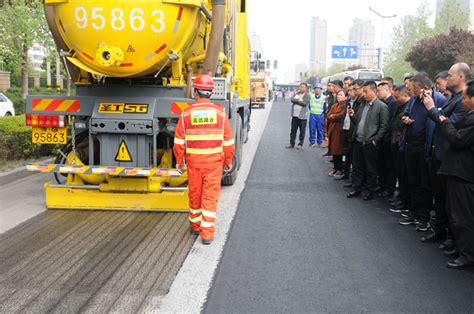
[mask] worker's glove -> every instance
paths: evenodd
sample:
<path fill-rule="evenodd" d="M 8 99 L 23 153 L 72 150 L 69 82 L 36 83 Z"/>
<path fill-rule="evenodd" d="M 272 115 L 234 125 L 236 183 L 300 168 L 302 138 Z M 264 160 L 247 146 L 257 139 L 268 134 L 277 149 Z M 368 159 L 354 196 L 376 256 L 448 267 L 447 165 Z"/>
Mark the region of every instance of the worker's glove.
<path fill-rule="evenodd" d="M 184 172 L 184 168 L 183 165 L 177 164 L 176 165 L 176 170 L 181 174 L 185 173 Z"/>

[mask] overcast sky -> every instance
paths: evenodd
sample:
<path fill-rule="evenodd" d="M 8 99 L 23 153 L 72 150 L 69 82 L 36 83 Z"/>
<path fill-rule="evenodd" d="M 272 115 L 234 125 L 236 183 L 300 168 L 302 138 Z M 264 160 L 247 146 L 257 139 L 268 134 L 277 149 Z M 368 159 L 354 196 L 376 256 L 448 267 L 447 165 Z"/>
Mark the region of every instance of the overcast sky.
<path fill-rule="evenodd" d="M 338 37 L 348 38 L 348 30 L 352 26 L 354 17 L 366 20 L 371 20 L 376 27 L 376 47 L 380 47 L 382 31 L 382 19 L 367 9 L 371 7 L 383 15 L 389 15 L 398 14 L 396 18 L 386 19 L 384 25 L 384 48 L 388 47 L 393 27 L 399 23 L 401 17 L 407 15 L 414 15 L 418 6 L 422 4 L 425 0 L 395 0 L 391 1 L 361 0 L 339 0 L 333 1 L 311 0 L 293 0 L 289 1 L 263 0 L 248 0 L 249 26 L 249 35 L 254 32 L 261 36 L 264 59 L 277 59 L 279 63 L 278 76 L 280 81 L 293 76 L 295 64 L 303 62 L 309 63 L 310 22 L 313 15 L 328 20 L 328 54 L 331 45 L 343 45 L 348 44 Z M 433 14 L 431 23 L 433 23 L 436 0 L 426 0 Z"/>

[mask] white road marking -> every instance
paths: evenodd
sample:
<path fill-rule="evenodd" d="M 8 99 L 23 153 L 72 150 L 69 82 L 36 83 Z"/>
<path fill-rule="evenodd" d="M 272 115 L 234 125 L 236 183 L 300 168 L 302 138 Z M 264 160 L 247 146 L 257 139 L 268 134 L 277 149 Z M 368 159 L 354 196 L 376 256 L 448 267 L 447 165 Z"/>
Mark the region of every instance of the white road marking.
<path fill-rule="evenodd" d="M 244 146 L 243 162 L 236 183 L 232 186 L 223 188 L 219 204 L 219 209 L 217 213 L 216 233 L 216 237 L 212 244 L 208 246 L 202 246 L 200 238 L 197 239 L 184 262 L 173 283 L 168 294 L 161 298 L 156 298 L 149 300 L 144 312 L 174 313 L 197 313 L 201 312 L 206 300 L 208 292 L 212 284 L 213 278 L 224 248 L 233 219 L 236 213 L 240 198 L 241 193 L 243 190 L 248 176 L 261 138 L 264 130 L 271 110 L 272 104 L 268 104 L 264 110 L 260 109 L 256 109 L 252 110 L 251 125 L 252 126 L 248 141 Z"/>

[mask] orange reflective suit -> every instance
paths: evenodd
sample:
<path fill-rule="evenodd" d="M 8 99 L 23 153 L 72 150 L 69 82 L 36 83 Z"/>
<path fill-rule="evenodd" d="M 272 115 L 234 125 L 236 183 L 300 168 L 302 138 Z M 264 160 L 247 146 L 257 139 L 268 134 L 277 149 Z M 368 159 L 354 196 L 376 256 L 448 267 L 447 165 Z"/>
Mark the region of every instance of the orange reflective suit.
<path fill-rule="evenodd" d="M 177 164 L 183 165 L 186 160 L 188 175 L 189 203 L 189 221 L 193 230 L 199 230 L 202 240 L 213 240 L 214 237 L 217 205 L 221 190 L 221 183 L 223 164 L 232 165 L 234 150 L 234 139 L 230 123 L 222 106 L 213 104 L 207 99 L 200 99 L 182 112 L 176 128 L 173 148 Z"/>

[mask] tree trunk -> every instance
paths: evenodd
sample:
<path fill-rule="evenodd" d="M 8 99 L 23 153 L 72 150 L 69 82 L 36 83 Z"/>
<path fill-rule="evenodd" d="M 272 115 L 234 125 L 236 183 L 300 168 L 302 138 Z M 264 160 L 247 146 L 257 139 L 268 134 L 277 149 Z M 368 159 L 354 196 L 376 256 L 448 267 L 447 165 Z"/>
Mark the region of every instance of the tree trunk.
<path fill-rule="evenodd" d="M 60 68 L 61 64 L 59 55 L 57 55 L 56 64 L 56 87 L 57 91 L 60 91 L 61 89 L 61 77 Z"/>
<path fill-rule="evenodd" d="M 21 72 L 22 80 L 22 98 L 25 99 L 28 94 L 28 75 L 29 69 L 28 64 L 29 66 L 28 53 L 28 47 L 24 47 L 23 50 L 23 59 Z"/>
<path fill-rule="evenodd" d="M 67 86 L 66 95 L 69 96 L 71 95 L 71 80 L 68 76 L 67 81 Z"/>
<path fill-rule="evenodd" d="M 46 80 L 47 88 L 50 89 L 51 87 L 51 63 L 49 59 L 46 62 Z"/>

